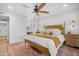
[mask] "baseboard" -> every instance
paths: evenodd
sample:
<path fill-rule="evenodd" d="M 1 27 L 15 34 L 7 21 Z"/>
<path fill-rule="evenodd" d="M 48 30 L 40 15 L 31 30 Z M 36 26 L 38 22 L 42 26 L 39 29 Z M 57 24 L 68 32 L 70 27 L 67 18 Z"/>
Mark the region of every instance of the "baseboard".
<path fill-rule="evenodd" d="M 9 44 L 15 44 L 20 43 L 25 41 L 23 40 L 19 40 L 17 41 L 10 41 Z"/>

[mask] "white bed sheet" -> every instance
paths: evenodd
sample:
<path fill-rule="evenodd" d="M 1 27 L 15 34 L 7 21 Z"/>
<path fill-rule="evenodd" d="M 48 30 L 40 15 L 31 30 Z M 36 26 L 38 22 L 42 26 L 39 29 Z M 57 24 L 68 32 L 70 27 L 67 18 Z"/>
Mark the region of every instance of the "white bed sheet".
<path fill-rule="evenodd" d="M 53 40 L 46 38 L 39 37 L 30 35 L 28 35 L 24 38 L 26 39 L 38 44 L 39 44 L 44 47 L 48 48 L 49 51 L 51 56 L 56 56 L 58 49 L 62 44 L 65 40 L 64 36 L 62 35 L 58 35 L 56 36 L 60 39 L 61 43 L 58 47 L 56 47 L 53 41 Z"/>

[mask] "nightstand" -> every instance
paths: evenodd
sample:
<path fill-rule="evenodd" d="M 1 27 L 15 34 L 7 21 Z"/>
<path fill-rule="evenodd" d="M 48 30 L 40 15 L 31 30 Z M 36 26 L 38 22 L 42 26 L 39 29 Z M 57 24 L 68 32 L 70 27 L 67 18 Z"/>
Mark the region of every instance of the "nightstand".
<path fill-rule="evenodd" d="M 75 34 L 67 33 L 66 36 L 66 45 L 75 47 L 79 47 L 79 34 Z"/>

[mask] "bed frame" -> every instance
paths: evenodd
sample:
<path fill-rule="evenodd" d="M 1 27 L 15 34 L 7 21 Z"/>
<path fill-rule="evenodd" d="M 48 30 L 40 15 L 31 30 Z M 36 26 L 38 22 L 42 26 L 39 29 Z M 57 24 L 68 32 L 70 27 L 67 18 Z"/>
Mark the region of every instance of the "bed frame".
<path fill-rule="evenodd" d="M 48 48 L 42 46 L 29 40 L 26 40 L 25 38 L 25 43 L 29 43 L 31 47 L 32 47 L 38 50 L 43 53 L 51 55 L 50 54 L 48 50 Z M 65 35 L 65 22 L 64 25 L 45 25 L 44 28 L 47 29 L 60 29 L 61 30 L 63 35 Z"/>

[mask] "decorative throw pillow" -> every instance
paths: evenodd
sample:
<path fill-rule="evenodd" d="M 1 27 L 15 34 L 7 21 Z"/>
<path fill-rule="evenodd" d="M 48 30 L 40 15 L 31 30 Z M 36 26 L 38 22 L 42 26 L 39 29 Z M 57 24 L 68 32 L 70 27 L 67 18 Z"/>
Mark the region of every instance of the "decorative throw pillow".
<path fill-rule="evenodd" d="M 45 32 L 41 32 L 43 33 L 41 34 L 48 35 L 48 32 L 44 31 Z"/>

